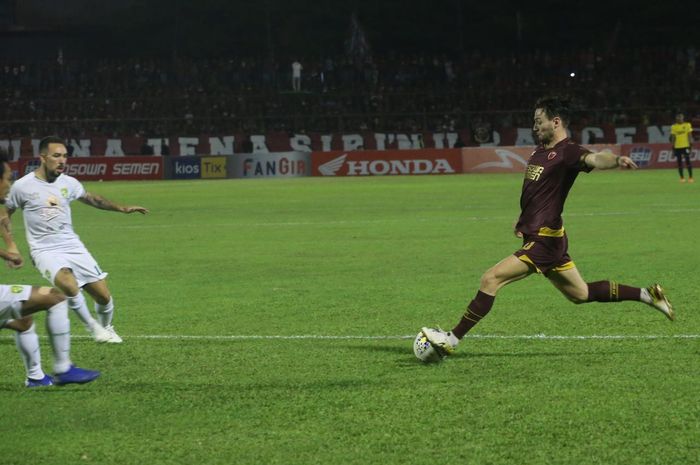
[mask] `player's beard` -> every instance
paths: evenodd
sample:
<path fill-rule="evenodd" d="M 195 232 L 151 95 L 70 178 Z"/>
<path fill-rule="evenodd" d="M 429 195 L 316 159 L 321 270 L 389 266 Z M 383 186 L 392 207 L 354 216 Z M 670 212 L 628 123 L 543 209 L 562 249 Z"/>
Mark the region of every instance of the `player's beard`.
<path fill-rule="evenodd" d="M 544 129 L 540 129 L 535 135 L 538 141 L 541 145 L 546 146 L 552 141 L 553 137 L 553 131 L 548 130 Z"/>
<path fill-rule="evenodd" d="M 52 182 L 56 180 L 62 173 L 62 171 L 58 171 L 58 169 L 50 170 L 47 169 L 46 172 L 47 182 Z"/>

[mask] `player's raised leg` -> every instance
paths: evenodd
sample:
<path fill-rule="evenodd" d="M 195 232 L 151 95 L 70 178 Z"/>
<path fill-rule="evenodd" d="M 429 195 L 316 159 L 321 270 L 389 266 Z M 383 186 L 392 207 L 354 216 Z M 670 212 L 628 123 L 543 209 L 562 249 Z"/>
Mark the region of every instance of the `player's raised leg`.
<path fill-rule="evenodd" d="M 112 323 L 114 311 L 114 304 L 112 296 L 108 288 L 105 279 L 94 282 L 84 285 L 84 289 L 92 297 L 95 302 L 95 309 L 101 325 L 105 328 L 110 335 L 110 339 L 106 342 L 115 343 L 119 343 L 123 342 L 122 338 L 117 334 Z"/>
<path fill-rule="evenodd" d="M 535 272 L 535 269 L 512 254 L 505 258 L 488 270 L 482 275 L 479 290 L 473 300 L 469 303 L 463 316 L 454 328 L 449 332 L 433 328 L 421 328 L 430 343 L 444 356 L 452 353 L 462 338 L 477 324 L 481 321 L 492 308 L 497 292 L 504 286 L 515 281 L 522 279 Z"/>
<path fill-rule="evenodd" d="M 592 302 L 605 302 L 638 301 L 645 303 L 664 314 L 670 320 L 674 320 L 675 316 L 672 306 L 665 295 L 660 285 L 654 284 L 646 288 L 640 288 L 618 283 L 614 281 L 601 281 L 586 283 L 581 276 L 577 268 L 572 268 L 561 271 L 553 270 L 546 274 L 552 284 L 571 301 L 577 304 Z"/>
<path fill-rule="evenodd" d="M 69 268 L 61 268 L 56 274 L 54 280 L 54 284 L 66 295 L 68 307 L 75 312 L 91 334 L 96 342 L 109 342 L 111 338 L 110 333 L 92 317 L 84 297 L 73 273 Z"/>

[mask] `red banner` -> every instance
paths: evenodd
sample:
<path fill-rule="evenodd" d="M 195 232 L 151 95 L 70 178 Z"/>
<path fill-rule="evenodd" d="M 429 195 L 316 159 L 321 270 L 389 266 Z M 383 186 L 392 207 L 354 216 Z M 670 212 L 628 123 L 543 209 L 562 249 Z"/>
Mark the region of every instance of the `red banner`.
<path fill-rule="evenodd" d="M 417 150 L 423 148 L 479 147 L 470 129 L 462 129 L 451 132 L 429 132 L 401 133 L 360 131 L 352 133 L 313 133 L 293 134 L 273 131 L 260 134 L 244 134 L 240 133 L 218 134 L 177 135 L 161 138 L 119 136 L 110 138 L 101 136 L 94 136 L 67 140 L 73 154 L 78 157 L 89 156 L 162 155 L 231 155 L 239 153 L 259 153 L 295 151 L 302 152 L 318 152 L 376 150 L 380 151 L 401 150 Z M 668 141 L 671 126 L 625 127 L 602 126 L 572 129 L 572 137 L 585 145 L 595 142 L 610 144 L 661 143 Z M 495 129 L 489 139 L 496 146 L 528 146 L 535 143 L 532 137 L 531 128 L 508 127 Z M 0 145 L 8 150 L 14 158 L 37 156 L 39 139 L 0 139 Z"/>
<path fill-rule="evenodd" d="M 640 168 L 677 168 L 677 160 L 673 155 L 673 151 L 670 144 L 624 144 L 622 147 L 622 154 L 628 156 L 637 163 Z M 691 153 L 690 160 L 697 167 L 700 160 L 700 149 L 694 149 Z"/>
<path fill-rule="evenodd" d="M 501 147 L 496 146 L 492 147 L 471 147 L 462 149 L 462 164 L 464 173 L 485 173 L 508 172 L 523 172 L 527 165 L 530 157 L 534 151 L 535 146 L 513 146 Z M 592 151 L 599 151 L 608 150 L 616 154 L 620 155 L 620 147 L 616 145 L 591 144 L 585 146 Z"/>
<path fill-rule="evenodd" d="M 523 172 L 528 164 L 528 160 L 533 152 L 534 147 L 481 147 L 477 148 L 462 148 L 462 164 L 464 173 L 482 173 L 505 172 Z"/>
<path fill-rule="evenodd" d="M 65 173 L 82 181 L 99 180 L 150 180 L 163 179 L 163 159 L 159 157 L 83 157 L 79 158 L 69 158 Z M 29 159 L 21 159 L 17 162 L 19 178 L 33 171 L 40 166 L 40 158 L 33 158 Z"/>
<path fill-rule="evenodd" d="M 456 174 L 462 171 L 461 165 L 462 161 L 460 149 L 421 149 L 415 150 L 360 151 L 348 152 L 339 151 L 327 152 L 312 152 L 312 176 L 369 176 L 402 175 L 449 174 Z"/>

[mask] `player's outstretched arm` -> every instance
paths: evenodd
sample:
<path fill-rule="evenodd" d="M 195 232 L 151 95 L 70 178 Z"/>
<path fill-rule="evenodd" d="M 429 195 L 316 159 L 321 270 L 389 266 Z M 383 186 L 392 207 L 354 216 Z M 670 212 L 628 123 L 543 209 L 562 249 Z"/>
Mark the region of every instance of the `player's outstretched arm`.
<path fill-rule="evenodd" d="M 120 212 L 129 214 L 136 212 L 143 214 L 149 213 L 149 210 L 140 206 L 121 206 L 101 196 L 87 192 L 86 192 L 84 196 L 79 199 L 81 202 L 99 209 Z"/>
<path fill-rule="evenodd" d="M 589 167 L 602 170 L 610 169 L 619 167 L 622 168 L 634 169 L 638 168 L 637 164 L 630 158 L 626 156 L 619 156 L 607 151 L 591 153 L 584 156 L 584 163 Z"/>

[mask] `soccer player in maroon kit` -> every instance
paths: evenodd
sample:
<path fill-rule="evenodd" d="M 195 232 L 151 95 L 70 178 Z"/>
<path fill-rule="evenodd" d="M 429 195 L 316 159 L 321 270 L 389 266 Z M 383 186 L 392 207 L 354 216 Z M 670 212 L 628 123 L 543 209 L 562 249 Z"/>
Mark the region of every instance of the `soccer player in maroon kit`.
<path fill-rule="evenodd" d="M 593 169 L 631 168 L 636 170 L 637 166 L 629 157 L 616 155 L 607 151 L 594 153 L 570 140 L 566 130 L 570 116 L 569 101 L 554 97 L 539 99 L 535 106 L 533 130 L 540 143 L 529 159 L 520 199 L 521 213 L 513 233 L 524 240 L 522 247 L 513 254 L 503 259 L 483 274 L 479 290 L 456 326 L 448 332 L 432 328 L 422 328 L 423 333 L 441 355 L 451 354 L 459 342 L 491 309 L 497 292 L 504 286 L 535 273 L 541 273 L 572 302 L 579 304 L 590 302 L 615 302 L 627 300 L 641 301 L 660 311 L 671 321 L 675 318 L 671 305 L 658 283 L 646 288 L 633 287 L 611 281 L 585 282 L 567 252 L 568 242 L 561 216 L 566 198 L 579 172 L 589 172 Z"/>

